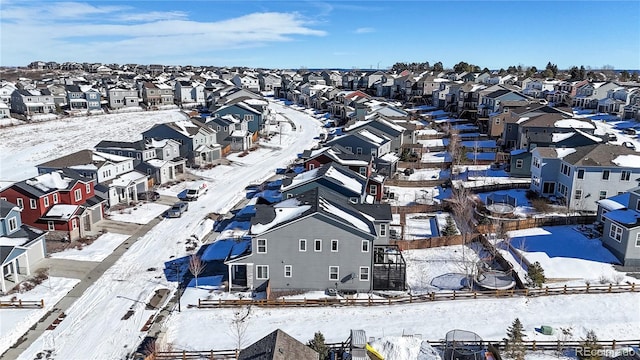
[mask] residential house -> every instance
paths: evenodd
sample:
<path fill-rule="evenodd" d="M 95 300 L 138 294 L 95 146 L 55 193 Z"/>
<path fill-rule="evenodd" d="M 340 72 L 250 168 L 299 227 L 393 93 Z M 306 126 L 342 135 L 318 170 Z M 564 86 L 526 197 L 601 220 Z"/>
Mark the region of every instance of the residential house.
<path fill-rule="evenodd" d="M 531 103 L 527 100 L 517 101 L 506 101 L 502 102 L 498 111 L 490 114 L 487 123 L 487 133 L 490 137 L 494 138 L 498 138 L 502 136 L 504 130 L 504 126 L 507 119 L 514 115 L 509 112 L 510 109 L 520 108 L 525 107 Z"/>
<path fill-rule="evenodd" d="M 46 256 L 46 247 L 45 232 L 41 230 L 22 223 L 21 214 L 21 209 L 16 205 L 7 201 L 3 198 L 0 198 L 0 289 L 2 293 L 6 293 L 11 287 L 17 284 L 21 281 L 20 277 L 24 278 L 29 276 L 36 267 L 37 263 Z"/>
<path fill-rule="evenodd" d="M 391 139 L 384 135 L 377 135 L 367 129 L 358 129 L 345 135 L 337 136 L 326 143 L 326 146 L 340 145 L 348 150 L 353 152 L 358 155 L 365 154 L 377 157 L 381 157 L 391 152 Z"/>
<path fill-rule="evenodd" d="M 0 102 L 0 119 L 7 118 L 11 117 L 10 116 L 10 110 L 7 104 L 3 102 Z"/>
<path fill-rule="evenodd" d="M 616 83 L 610 82 L 591 82 L 593 83 L 588 83 L 581 86 L 576 90 L 576 94 L 572 101 L 572 106 L 587 109 L 596 109 L 599 101 L 607 98 L 608 91 L 620 87 Z"/>
<path fill-rule="evenodd" d="M 393 255 L 389 252 L 389 224 L 391 220 L 391 210 L 388 204 L 361 205 L 355 206 L 333 192 L 320 188 L 315 188 L 278 203 L 270 205 L 256 205 L 256 214 L 251 220 L 251 253 L 247 256 L 233 259 L 226 262 L 229 266 L 230 288 L 241 286 L 251 289 L 268 288 L 271 295 L 293 291 L 323 291 L 327 289 L 351 292 L 368 292 L 372 290 L 405 290 L 405 263 L 397 248 Z M 237 271 L 240 267 L 246 271 Z"/>
<path fill-rule="evenodd" d="M 106 153 L 133 158 L 134 169 L 148 176 L 149 180 L 148 186 L 151 187 L 157 185 L 165 184 L 177 180 L 180 174 L 184 174 L 186 170 L 186 160 L 180 156 L 180 145 L 177 141 L 170 139 L 156 140 L 150 139 L 132 142 L 102 141 L 95 146 L 98 152 Z"/>
<path fill-rule="evenodd" d="M 518 124 L 518 136 L 515 144 L 516 148 L 521 148 L 530 149 L 536 146 L 552 146 L 559 147 L 566 146 L 573 147 L 587 145 L 602 142 L 602 138 L 593 135 L 596 128 L 594 123 L 588 119 L 578 119 L 561 112 L 553 112 L 534 116 L 530 116 Z"/>
<path fill-rule="evenodd" d="M 10 103 L 12 112 L 28 116 L 36 114 L 42 114 L 51 113 L 56 111 L 56 107 L 53 96 L 48 89 L 34 90 L 17 89 L 12 92 Z"/>
<path fill-rule="evenodd" d="M 225 154 L 230 151 L 245 151 L 253 146 L 253 133 L 248 130 L 249 121 L 242 119 L 235 115 L 229 114 L 221 116 L 215 116 L 206 120 L 205 124 L 216 131 L 216 142 L 222 146 L 224 155 Z M 227 151 L 223 150 L 228 147 Z"/>
<path fill-rule="evenodd" d="M 162 106 L 170 105 L 174 104 L 174 99 L 172 87 L 166 84 L 159 83 L 157 84 L 148 81 L 141 84 L 141 88 L 142 98 L 144 103 L 146 104 L 147 108 L 156 108 Z"/>
<path fill-rule="evenodd" d="M 521 94 L 511 90 L 505 89 L 500 89 L 487 94 L 483 95 L 481 99 L 481 104 L 478 105 L 478 118 L 488 118 L 490 114 L 499 111 L 501 103 L 505 101 L 524 101 L 528 99 L 527 97 Z"/>
<path fill-rule="evenodd" d="M 221 117 L 225 115 L 234 115 L 242 120 L 246 124 L 247 130 L 253 134 L 257 134 L 262 128 L 269 112 L 268 111 L 268 104 L 265 100 L 237 98 L 223 105 L 212 111 L 212 117 Z"/>
<path fill-rule="evenodd" d="M 629 96 L 629 104 L 624 107 L 622 117 L 625 119 L 635 119 L 640 122 L 640 91 L 633 91 Z"/>
<path fill-rule="evenodd" d="M 192 119 L 158 124 L 142 133 L 144 140 L 153 140 L 172 139 L 180 143 L 180 156 L 187 159 L 187 165 L 197 167 L 204 166 L 211 164 L 222 156 L 221 146 L 216 141 L 216 131 L 197 120 Z"/>
<path fill-rule="evenodd" d="M 251 74 L 235 74 L 231 80 L 234 85 L 240 88 L 246 89 L 253 92 L 259 92 L 260 88 L 259 81 L 257 77 Z"/>
<path fill-rule="evenodd" d="M 390 151 L 397 153 L 400 153 L 404 144 L 405 136 L 404 137 L 405 132 L 409 133 L 409 130 L 388 120 L 382 115 L 372 115 L 361 121 L 357 121 L 347 125 L 344 130 L 348 133 L 356 133 L 363 130 L 366 130 L 376 136 L 390 139 L 391 142 L 390 147 Z M 415 136 L 408 137 L 415 139 Z M 384 155 L 383 153 L 378 156 Z"/>
<path fill-rule="evenodd" d="M 114 109 L 118 109 L 126 107 L 139 107 L 141 100 L 138 96 L 138 92 L 134 89 L 117 87 L 107 89 L 107 96 L 109 103 L 109 108 Z"/>
<path fill-rule="evenodd" d="M 620 261 L 625 266 L 640 266 L 640 187 L 635 187 L 622 194 L 609 198 L 598 201 L 598 212 L 601 217 L 602 228 L 603 230 L 601 238 L 603 245 L 611 251 Z"/>
<path fill-rule="evenodd" d="M 66 100 L 69 110 L 74 111 L 86 111 L 101 110 L 101 95 L 99 91 L 90 87 L 84 86 L 82 87 L 78 85 L 65 85 L 66 96 Z"/>
<path fill-rule="evenodd" d="M 26 224 L 49 232 L 48 236 L 54 238 L 66 238 L 72 241 L 83 237 L 97 230 L 94 225 L 103 219 L 105 200 L 95 195 L 95 180 L 81 176 L 76 172 L 67 169 L 54 171 L 15 183 L 0 192 L 0 196 L 10 202 L 17 205 L 21 210 L 22 222 Z"/>
<path fill-rule="evenodd" d="M 610 89 L 607 93 L 607 97 L 604 99 L 598 101 L 597 111 L 599 112 L 612 114 L 617 115 L 619 114 L 622 115 L 626 106 L 631 104 L 632 99 L 634 99 L 634 94 L 640 94 L 640 88 L 634 87 L 635 88 L 620 87 L 616 87 L 618 88 Z"/>
<path fill-rule="evenodd" d="M 505 117 L 495 117 L 500 121 L 490 126 L 500 127 L 502 123 L 502 137 L 500 143 L 506 149 L 515 149 L 520 148 L 520 143 L 518 143 L 522 133 L 519 126 L 533 117 L 545 114 L 559 113 L 571 116 L 572 112 L 565 112 L 559 109 L 550 107 L 549 106 L 537 103 L 532 103 L 527 105 L 503 110 Z"/>
<path fill-rule="evenodd" d="M 108 206 L 113 206 L 119 203 L 127 204 L 138 199 L 138 194 L 147 191 L 149 186 L 147 175 L 134 170 L 134 158 L 89 150 L 80 150 L 80 151 L 37 165 L 39 174 L 44 174 L 59 170 L 70 169 L 88 179 L 96 179 L 95 193 L 106 200 Z"/>
<path fill-rule="evenodd" d="M 292 359 L 301 360 L 319 360 L 319 354 L 304 343 L 297 340 L 281 330 L 277 329 L 239 352 L 238 360 L 283 360 Z"/>
<path fill-rule="evenodd" d="M 10 82 L 0 81 L 0 99 L 4 104 L 9 105 L 10 105 L 11 98 L 13 93 L 16 89 L 16 86 L 12 83 Z"/>
<path fill-rule="evenodd" d="M 276 74 L 270 73 L 266 74 L 258 74 L 259 87 L 260 91 L 266 92 L 268 93 L 273 92 L 275 88 L 280 87 L 282 81 L 281 77 Z"/>
<path fill-rule="evenodd" d="M 570 148 L 535 147 L 532 151 L 531 173 L 532 177 L 531 190 L 543 196 L 557 199 L 570 210 L 595 212 L 597 208 L 596 201 L 604 199 L 623 190 L 637 185 L 640 177 L 640 155 L 636 152 L 625 147 L 608 144 L 599 144 Z"/>
<path fill-rule="evenodd" d="M 544 99 L 548 93 L 555 91 L 556 87 L 560 82 L 559 80 L 539 79 L 532 79 L 531 81 L 527 82 L 525 86 L 522 91 L 523 94 L 532 98 L 540 99 Z"/>

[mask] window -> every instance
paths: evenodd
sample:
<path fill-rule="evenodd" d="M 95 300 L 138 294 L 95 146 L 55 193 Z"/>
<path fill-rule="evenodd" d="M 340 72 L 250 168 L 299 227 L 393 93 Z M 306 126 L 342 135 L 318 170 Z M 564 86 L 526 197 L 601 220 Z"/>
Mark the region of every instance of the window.
<path fill-rule="evenodd" d="M 257 239 L 257 253 L 263 253 L 261 254 L 267 253 L 267 239 Z"/>
<path fill-rule="evenodd" d="M 37 201 L 34 199 L 30 199 L 30 208 L 32 209 L 36 209 L 37 207 Z"/>
<path fill-rule="evenodd" d="M 627 170 L 623 170 L 621 173 L 621 181 L 629 181 L 630 179 L 631 172 Z"/>
<path fill-rule="evenodd" d="M 12 232 L 17 229 L 17 221 L 15 217 L 13 217 L 8 220 L 8 221 L 9 232 Z"/>
<path fill-rule="evenodd" d="M 339 266 L 329 266 L 329 280 L 333 280 L 337 281 L 339 278 Z"/>
<path fill-rule="evenodd" d="M 59 200 L 58 198 L 58 194 L 56 193 L 54 193 L 53 196 L 53 203 L 56 204 L 57 204 Z"/>
<path fill-rule="evenodd" d="M 555 182 L 544 182 L 543 185 L 543 194 L 551 194 L 555 193 Z"/>
<path fill-rule="evenodd" d="M 638 199 L 636 206 L 636 210 L 640 211 L 640 199 Z"/>
<path fill-rule="evenodd" d="M 495 124 L 498 125 L 500 124 L 500 118 L 496 118 L 495 120 Z"/>
<path fill-rule="evenodd" d="M 640 233 L 638 233 L 636 239 L 635 247 L 636 245 L 636 247 L 640 247 Z"/>
<path fill-rule="evenodd" d="M 380 236 L 387 236 L 387 224 L 380 224 Z"/>
<path fill-rule="evenodd" d="M 608 170 L 603 170 L 602 175 L 602 180 L 607 180 L 609 179 L 610 171 Z"/>
<path fill-rule="evenodd" d="M 540 168 L 540 159 L 536 157 L 534 157 L 533 160 L 533 164 L 536 168 Z"/>
<path fill-rule="evenodd" d="M 77 229 L 77 219 L 73 219 L 72 222 L 72 228 L 73 230 Z"/>
<path fill-rule="evenodd" d="M 269 266 L 267 265 L 257 265 L 256 268 L 256 279 L 261 280 L 265 280 L 269 279 Z"/>
<path fill-rule="evenodd" d="M 85 186 L 85 190 L 87 194 L 90 194 L 91 190 L 91 184 L 89 183 L 88 182 Z"/>
<path fill-rule="evenodd" d="M 599 200 L 605 199 L 607 196 L 607 191 L 603 191 L 605 190 L 599 192 Z"/>
<path fill-rule="evenodd" d="M 243 118 L 246 121 L 253 121 L 254 117 L 254 115 L 250 114 L 245 114 Z"/>
<path fill-rule="evenodd" d="M 609 237 L 621 243 L 622 237 L 623 230 L 622 227 L 615 225 L 617 224 L 612 223 L 610 228 L 610 232 Z"/>
<path fill-rule="evenodd" d="M 369 187 L 369 193 L 372 195 L 376 195 L 377 191 L 377 185 L 373 184 L 372 183 Z"/>
<path fill-rule="evenodd" d="M 45 196 L 43 199 L 43 201 L 44 207 L 48 207 L 49 205 L 49 200 L 48 196 Z"/>
<path fill-rule="evenodd" d="M 360 175 L 366 176 L 367 168 L 365 167 L 360 167 L 359 170 Z"/>
<path fill-rule="evenodd" d="M 567 165 L 563 163 L 562 165 L 561 163 L 561 173 L 565 175 L 565 176 L 569 176 L 570 174 L 570 167 Z"/>
<path fill-rule="evenodd" d="M 313 170 L 315 168 L 315 164 L 311 163 L 309 163 L 308 166 L 308 170 Z"/>
<path fill-rule="evenodd" d="M 305 239 L 300 239 L 299 242 L 299 251 L 302 252 L 306 252 L 307 250 L 307 240 Z"/>
<path fill-rule="evenodd" d="M 362 147 L 357 147 L 356 150 L 356 154 L 360 155 L 364 152 L 363 151 Z"/>
<path fill-rule="evenodd" d="M 518 168 L 522 168 L 523 166 L 523 160 L 521 159 L 517 159 L 516 162 L 515 167 Z"/>
<path fill-rule="evenodd" d="M 48 221 L 48 230 L 50 231 L 54 231 L 55 229 L 55 225 L 53 221 Z"/>
<path fill-rule="evenodd" d="M 584 179 L 584 175 L 585 171 L 584 169 L 578 169 L 577 172 L 577 178 L 580 179 Z"/>
<path fill-rule="evenodd" d="M 582 198 L 582 190 L 579 189 L 575 191 L 574 195 L 574 199 L 579 200 Z"/>
<path fill-rule="evenodd" d="M 336 239 L 332 239 L 331 242 L 331 252 L 338 252 L 338 240 Z"/>
<path fill-rule="evenodd" d="M 74 191 L 75 201 L 80 201 L 82 198 L 81 190 L 79 189 L 77 189 Z"/>
<path fill-rule="evenodd" d="M 16 205 L 21 209 L 25 208 L 24 207 L 23 200 L 22 198 L 17 198 L 16 201 Z"/>
<path fill-rule="evenodd" d="M 320 239 L 315 239 L 314 242 L 314 251 L 318 252 L 322 251 L 322 240 Z"/>
<path fill-rule="evenodd" d="M 292 277 L 292 265 L 284 265 L 284 277 L 288 278 Z"/>
<path fill-rule="evenodd" d="M 350 152 L 352 152 L 352 147 L 350 146 L 346 146 L 345 149 Z"/>
<path fill-rule="evenodd" d="M 361 249 L 362 252 L 369 252 L 369 241 L 367 240 L 362 240 L 362 244 Z"/>
<path fill-rule="evenodd" d="M 359 277 L 360 281 L 369 281 L 369 276 L 370 268 L 368 267 L 360 267 L 359 270 Z"/>

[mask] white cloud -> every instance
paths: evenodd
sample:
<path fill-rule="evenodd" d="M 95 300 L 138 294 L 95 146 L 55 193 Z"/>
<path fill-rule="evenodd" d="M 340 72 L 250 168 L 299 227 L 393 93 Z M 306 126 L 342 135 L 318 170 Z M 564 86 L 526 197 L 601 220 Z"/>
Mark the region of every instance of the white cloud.
<path fill-rule="evenodd" d="M 371 33 L 375 31 L 375 29 L 370 27 L 360 27 L 362 28 L 357 28 L 355 31 L 356 34 L 360 34 Z"/>
<path fill-rule="evenodd" d="M 3 50 L 2 65 L 24 65 L 35 60 L 156 63 L 172 58 L 174 63 L 192 63 L 189 59 L 194 52 L 201 58 L 207 54 L 218 57 L 227 50 L 266 46 L 271 43 L 294 41 L 301 36 L 325 36 L 326 32 L 312 28 L 312 23 L 297 13 L 268 12 L 256 13 L 218 21 L 191 21 L 187 13 L 179 11 L 155 12 L 143 12 L 112 6 L 95 6 L 84 3 L 50 3 L 39 7 L 30 2 L 15 4 L 3 3 L 3 15 L 0 21 L 0 31 Z"/>

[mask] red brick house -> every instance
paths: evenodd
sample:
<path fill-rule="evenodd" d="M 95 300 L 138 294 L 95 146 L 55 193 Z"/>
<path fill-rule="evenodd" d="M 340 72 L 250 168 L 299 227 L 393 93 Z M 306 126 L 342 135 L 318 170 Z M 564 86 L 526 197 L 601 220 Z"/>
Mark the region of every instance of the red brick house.
<path fill-rule="evenodd" d="M 96 196 L 94 190 L 95 180 L 85 177 L 71 170 L 58 170 L 15 183 L 0 192 L 0 198 L 4 199 L 17 205 L 21 210 L 22 223 L 41 229 L 49 231 L 49 238 L 66 238 L 72 241 L 83 237 L 95 230 L 94 225 L 104 217 L 104 208 L 106 200 Z"/>

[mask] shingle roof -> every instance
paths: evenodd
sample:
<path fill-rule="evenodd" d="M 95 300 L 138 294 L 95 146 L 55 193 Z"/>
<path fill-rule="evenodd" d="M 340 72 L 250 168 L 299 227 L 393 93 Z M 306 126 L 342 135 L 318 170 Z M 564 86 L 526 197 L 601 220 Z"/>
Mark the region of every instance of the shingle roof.
<path fill-rule="evenodd" d="M 599 144 L 595 145 L 587 145 L 589 146 L 576 147 L 574 153 L 567 155 L 563 158 L 565 161 L 574 165 L 583 166 L 610 166 L 615 167 L 619 166 L 612 161 L 621 155 L 639 155 L 636 151 L 629 149 L 625 147 L 608 144 Z M 640 164 L 638 164 L 637 168 L 640 168 Z"/>
<path fill-rule="evenodd" d="M 243 360 L 278 360 L 285 359 L 308 360 L 318 360 L 319 356 L 317 352 L 279 329 L 277 329 L 248 347 L 240 351 L 238 359 Z"/>
<path fill-rule="evenodd" d="M 17 206 L 17 205 L 14 204 L 3 199 L 0 199 L 0 219 L 5 217 L 9 214 L 11 210 Z"/>

